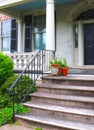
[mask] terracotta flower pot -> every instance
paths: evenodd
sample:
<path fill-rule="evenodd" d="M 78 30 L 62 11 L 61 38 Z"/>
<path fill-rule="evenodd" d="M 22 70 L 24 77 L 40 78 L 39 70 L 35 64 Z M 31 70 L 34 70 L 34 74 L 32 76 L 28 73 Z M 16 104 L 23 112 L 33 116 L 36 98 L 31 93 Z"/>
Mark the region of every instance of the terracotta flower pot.
<path fill-rule="evenodd" d="M 63 67 L 59 69 L 59 73 L 63 76 L 67 76 L 68 72 L 69 67 L 68 69 L 68 67 Z"/>
<path fill-rule="evenodd" d="M 58 64 L 53 64 L 52 63 L 51 68 L 59 68 L 60 65 Z"/>

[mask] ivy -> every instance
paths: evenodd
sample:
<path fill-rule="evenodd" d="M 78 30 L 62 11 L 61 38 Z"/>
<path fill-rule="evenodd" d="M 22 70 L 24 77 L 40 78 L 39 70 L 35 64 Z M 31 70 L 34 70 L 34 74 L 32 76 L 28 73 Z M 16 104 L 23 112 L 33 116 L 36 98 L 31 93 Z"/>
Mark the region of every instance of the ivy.
<path fill-rule="evenodd" d="M 12 107 L 7 107 L 3 108 L 0 112 L 0 126 L 7 123 L 12 123 L 13 110 Z M 30 110 L 21 104 L 18 110 L 18 113 L 21 114 L 29 113 L 30 111 Z M 15 110 L 15 112 L 18 107 L 17 103 L 16 105 L 15 103 L 15 108 L 14 108 Z"/>

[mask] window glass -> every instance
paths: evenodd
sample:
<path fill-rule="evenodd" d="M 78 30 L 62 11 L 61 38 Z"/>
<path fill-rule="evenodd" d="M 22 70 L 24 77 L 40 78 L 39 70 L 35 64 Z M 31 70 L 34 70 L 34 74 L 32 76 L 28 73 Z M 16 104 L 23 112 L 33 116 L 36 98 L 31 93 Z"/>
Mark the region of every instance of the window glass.
<path fill-rule="evenodd" d="M 1 26 L 1 30 L 2 44 L 2 51 L 5 52 L 9 52 L 10 50 L 10 44 L 11 40 L 10 42 L 11 34 L 11 20 L 4 20 L 6 21 L 2 21 Z"/>
<path fill-rule="evenodd" d="M 43 49 L 43 51 L 46 47 L 46 33 L 35 33 L 34 37 L 34 41 L 35 41 L 34 47 L 36 50 Z"/>
<path fill-rule="evenodd" d="M 10 35 L 11 33 L 11 29 L 10 31 L 11 25 L 11 21 L 9 20 L 5 20 L 7 21 L 3 21 L 2 24 L 2 35 Z"/>
<path fill-rule="evenodd" d="M 78 26 L 76 24 L 75 29 L 75 48 L 78 48 Z"/>
<path fill-rule="evenodd" d="M 34 19 L 34 47 L 35 51 L 37 48 L 38 50 L 41 49 L 45 49 L 46 47 L 46 16 L 45 15 L 41 15 L 39 16 L 35 16 Z"/>
<path fill-rule="evenodd" d="M 46 33 L 43 33 L 42 36 L 42 49 L 45 49 L 46 47 Z"/>
<path fill-rule="evenodd" d="M 10 51 L 10 37 L 4 37 L 3 40 L 3 51 Z"/>

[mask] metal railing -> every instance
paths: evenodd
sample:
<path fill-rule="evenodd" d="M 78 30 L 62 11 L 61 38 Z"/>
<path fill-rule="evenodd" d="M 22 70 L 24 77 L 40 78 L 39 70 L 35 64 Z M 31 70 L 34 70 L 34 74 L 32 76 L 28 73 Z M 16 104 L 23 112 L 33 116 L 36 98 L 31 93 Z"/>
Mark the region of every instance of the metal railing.
<path fill-rule="evenodd" d="M 9 90 L 10 95 L 12 96 L 12 100 L 13 114 L 13 123 L 15 120 L 15 113 L 16 115 L 18 108 L 15 112 L 15 107 L 14 109 L 15 103 L 19 104 L 24 102 L 30 97 L 27 95 L 33 91 L 34 87 L 34 86 L 36 83 L 36 81 L 39 77 L 41 74 L 43 77 L 44 72 L 48 71 L 50 69 L 48 68 L 47 68 L 49 60 L 49 57 L 52 58 L 49 56 L 47 56 L 49 55 L 45 53 L 49 51 L 40 50 L 38 51 L 37 51 L 35 55 L 31 58 L 31 60 L 25 68 L 19 75 L 18 77 L 12 85 Z M 52 53 L 51 56 L 54 56 L 54 52 L 50 51 Z"/>

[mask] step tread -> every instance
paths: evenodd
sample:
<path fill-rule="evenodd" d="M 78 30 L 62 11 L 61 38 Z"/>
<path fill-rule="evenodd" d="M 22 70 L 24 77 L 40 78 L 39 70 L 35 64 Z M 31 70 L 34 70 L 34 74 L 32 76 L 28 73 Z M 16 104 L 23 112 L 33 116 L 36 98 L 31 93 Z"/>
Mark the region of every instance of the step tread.
<path fill-rule="evenodd" d="M 88 81 L 94 81 L 94 75 L 79 75 L 73 74 L 69 74 L 66 76 L 50 76 L 52 75 L 47 76 L 43 76 L 42 79 L 46 79 L 50 80 L 53 79 L 56 80 L 54 79 L 58 80 L 62 80 L 60 81 L 67 80 L 75 80 Z"/>
<path fill-rule="evenodd" d="M 94 97 L 81 96 L 71 95 L 67 95 L 61 94 L 63 95 L 59 94 L 56 94 L 44 93 L 35 92 L 35 93 L 29 95 L 31 96 L 44 98 L 53 99 L 64 100 L 75 101 L 86 102 L 89 103 L 87 102 L 91 103 L 94 103 Z"/>
<path fill-rule="evenodd" d="M 37 108 L 48 110 L 53 111 L 62 112 L 74 114 L 83 115 L 90 116 L 94 117 L 94 110 L 92 109 L 81 108 L 73 107 L 62 106 L 56 105 L 47 104 L 43 103 L 33 102 L 28 102 L 23 104 L 25 105 L 25 106 Z"/>
<path fill-rule="evenodd" d="M 60 89 L 71 90 L 75 90 L 88 91 L 94 91 L 94 86 L 83 86 L 71 85 L 67 85 L 57 84 L 53 84 L 49 83 L 51 84 L 45 83 L 40 83 L 42 84 L 37 84 L 38 88 L 42 88 L 53 89 Z"/>
<path fill-rule="evenodd" d="M 16 115 L 17 118 L 19 118 L 27 120 L 36 122 L 48 125 L 57 126 L 57 127 L 66 128 L 77 130 L 94 130 L 94 125 L 89 123 L 83 123 L 75 121 L 66 120 L 54 119 L 50 117 L 39 116 L 27 114 L 23 115 Z"/>

